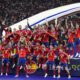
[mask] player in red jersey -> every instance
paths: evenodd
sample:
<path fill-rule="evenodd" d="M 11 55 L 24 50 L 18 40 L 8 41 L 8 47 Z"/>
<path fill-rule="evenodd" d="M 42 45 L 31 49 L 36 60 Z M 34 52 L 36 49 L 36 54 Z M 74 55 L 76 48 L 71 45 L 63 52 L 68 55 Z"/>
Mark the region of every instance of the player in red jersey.
<path fill-rule="evenodd" d="M 39 56 L 38 63 L 39 68 L 43 68 L 41 67 L 46 63 L 47 59 L 47 55 L 49 51 L 49 49 L 44 45 L 42 45 L 42 47 L 41 52 Z"/>
<path fill-rule="evenodd" d="M 73 52 L 74 42 L 74 34 L 71 32 L 69 32 L 68 37 L 67 36 L 68 42 L 67 47 L 69 55 L 73 57 L 73 55 L 74 53 L 71 54 L 72 50 Z"/>
<path fill-rule="evenodd" d="M 38 33 L 36 34 L 35 34 L 34 38 L 34 42 L 41 42 L 41 35 L 42 34 Z"/>
<path fill-rule="evenodd" d="M 80 54 L 80 28 L 79 25 L 78 26 L 76 26 L 75 35 L 76 35 L 76 39 L 75 39 L 75 49 L 76 49 L 75 55 L 76 54 L 76 58 Z M 77 53 L 77 54 L 76 53 Z"/>
<path fill-rule="evenodd" d="M 43 68 L 45 72 L 45 76 L 43 77 L 47 77 L 48 76 L 47 71 L 47 67 L 51 65 L 54 72 L 53 77 L 55 78 L 56 77 L 55 74 L 56 70 L 55 72 L 56 68 L 55 70 L 55 56 L 56 58 L 54 51 L 54 49 L 52 45 L 50 45 L 50 49 L 49 52 L 47 56 L 48 60 L 47 60 L 46 64 L 44 64 Z"/>
<path fill-rule="evenodd" d="M 11 35 L 12 31 L 10 27 L 4 29 L 5 31 L 5 36 L 3 37 L 7 38 Z"/>
<path fill-rule="evenodd" d="M 52 38 L 51 41 L 53 46 L 56 47 L 57 45 L 57 30 L 53 27 L 52 26 L 51 31 L 49 34 Z"/>
<path fill-rule="evenodd" d="M 16 65 L 17 60 L 18 54 L 17 56 L 18 51 L 18 47 L 16 43 L 12 48 L 11 51 L 11 57 L 10 57 L 12 60 L 12 65 L 13 63 L 12 67 L 13 69 Z"/>
<path fill-rule="evenodd" d="M 26 74 L 26 77 L 29 77 L 27 73 L 26 64 L 26 51 L 25 46 L 24 48 L 22 44 L 20 48 L 18 51 L 18 62 L 16 70 L 16 76 L 14 77 L 18 77 L 19 75 L 19 70 L 22 65 L 24 69 Z"/>
<path fill-rule="evenodd" d="M 41 40 L 44 45 L 48 47 L 49 47 L 49 35 L 45 33 L 43 33 L 42 36 L 42 40 Z"/>
<path fill-rule="evenodd" d="M 80 44 L 80 27 L 78 26 L 77 26 L 75 31 L 77 42 L 78 40 L 78 44 Z"/>
<path fill-rule="evenodd" d="M 1 74 L 2 77 L 4 70 L 4 64 L 6 64 L 6 77 L 8 74 L 9 62 L 10 53 L 9 50 L 11 49 L 5 48 L 4 49 L 2 53 L 2 63 Z"/>
<path fill-rule="evenodd" d="M 18 42 L 18 46 L 25 45 L 27 45 L 26 40 L 26 39 L 22 33 L 20 34 L 20 38 Z"/>
<path fill-rule="evenodd" d="M 41 53 L 41 46 L 37 43 L 34 49 L 33 54 L 33 59 L 36 63 L 38 61 L 39 57 L 39 56 Z"/>
<path fill-rule="evenodd" d="M 62 50 L 62 48 L 59 48 L 58 50 L 58 54 L 60 62 L 58 68 L 58 78 L 60 78 L 60 69 L 61 67 L 65 68 L 65 69 L 68 74 L 68 78 L 72 78 L 71 77 L 68 67 L 68 63 L 69 57 L 67 53 Z"/>
<path fill-rule="evenodd" d="M 6 27 L 5 34 L 3 37 L 3 41 L 7 44 L 9 41 L 10 37 L 12 33 L 12 31 L 10 27 L 8 27 L 7 29 Z"/>
<path fill-rule="evenodd" d="M 15 32 L 19 35 L 22 33 L 22 26 L 20 25 L 17 27 L 20 29 Z"/>

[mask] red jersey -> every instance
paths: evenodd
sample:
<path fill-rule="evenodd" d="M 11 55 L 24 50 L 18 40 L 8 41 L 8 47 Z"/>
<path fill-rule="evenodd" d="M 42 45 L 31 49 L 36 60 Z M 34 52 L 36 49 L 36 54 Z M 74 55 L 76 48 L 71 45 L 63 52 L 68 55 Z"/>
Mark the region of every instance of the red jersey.
<path fill-rule="evenodd" d="M 55 57 L 55 55 L 54 50 L 50 50 L 48 56 L 48 61 L 54 61 Z"/>
<path fill-rule="evenodd" d="M 68 37 L 68 42 L 74 42 L 74 34 L 72 33 L 70 33 Z"/>
<path fill-rule="evenodd" d="M 18 52 L 19 58 L 25 58 L 26 56 L 26 49 L 25 48 L 21 48 Z"/>
<path fill-rule="evenodd" d="M 22 32 L 22 30 L 18 30 L 17 32 L 16 30 L 16 34 L 20 35 Z"/>
<path fill-rule="evenodd" d="M 22 30 L 22 34 L 25 35 L 26 35 L 26 30 Z"/>
<path fill-rule="evenodd" d="M 77 29 L 76 30 L 76 38 L 80 38 L 80 28 L 79 28 Z"/>
<path fill-rule="evenodd" d="M 9 58 L 10 57 L 9 50 L 4 50 L 4 52 L 2 54 L 2 58 Z"/>
<path fill-rule="evenodd" d="M 42 40 L 40 41 L 45 42 L 49 42 L 49 35 L 44 33 L 42 35 Z"/>
<path fill-rule="evenodd" d="M 40 54 L 41 54 L 41 50 L 38 49 L 37 51 L 35 48 L 34 53 L 34 55 L 37 56 Z"/>
<path fill-rule="evenodd" d="M 49 49 L 47 48 L 44 50 L 42 50 L 42 54 L 45 56 L 49 53 Z"/>
<path fill-rule="evenodd" d="M 49 33 L 52 35 L 53 39 L 55 39 L 56 41 L 57 37 L 57 31 L 53 31 Z"/>
<path fill-rule="evenodd" d="M 59 50 L 59 56 L 60 62 L 65 63 L 67 63 L 68 58 L 65 52 L 63 52 Z"/>
<path fill-rule="evenodd" d="M 32 35 L 32 31 L 30 30 L 26 30 L 26 32 L 30 37 Z"/>
<path fill-rule="evenodd" d="M 41 35 L 40 34 L 36 34 L 34 37 L 34 42 L 40 42 L 41 40 L 41 36 L 40 38 Z"/>
<path fill-rule="evenodd" d="M 37 48 L 40 50 L 42 50 L 42 46 L 40 44 L 36 44 L 35 46 L 34 44 L 34 49 Z"/>
<path fill-rule="evenodd" d="M 30 47 L 29 49 L 28 47 L 24 49 L 26 49 L 26 54 L 29 54 L 30 53 L 30 49 L 29 51 Z"/>
<path fill-rule="evenodd" d="M 24 38 L 26 39 L 26 43 L 30 42 L 29 41 L 29 37 L 27 36 Z"/>
<path fill-rule="evenodd" d="M 15 33 L 13 33 L 13 41 L 16 42 L 19 40 L 20 37 L 21 36 Z"/>

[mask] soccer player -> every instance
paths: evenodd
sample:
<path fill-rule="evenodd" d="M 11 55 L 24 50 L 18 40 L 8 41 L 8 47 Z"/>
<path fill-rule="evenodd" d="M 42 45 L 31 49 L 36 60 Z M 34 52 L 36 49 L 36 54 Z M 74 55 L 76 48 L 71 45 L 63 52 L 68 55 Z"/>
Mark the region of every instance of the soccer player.
<path fill-rule="evenodd" d="M 42 35 L 42 37 L 41 42 L 47 47 L 49 47 L 49 35 L 48 34 L 44 32 Z M 45 31 L 45 28 L 43 26 L 43 31 Z M 47 32 L 47 31 L 46 30 L 46 32 Z"/>
<path fill-rule="evenodd" d="M 13 69 L 16 65 L 17 60 L 18 54 L 17 56 L 18 51 L 18 47 L 16 43 L 12 48 L 11 50 L 11 54 L 12 64 L 13 64 L 12 67 Z"/>
<path fill-rule="evenodd" d="M 20 37 L 18 44 L 19 46 L 23 44 L 24 45 L 26 45 L 26 39 L 22 33 L 21 32 Z"/>
<path fill-rule="evenodd" d="M 72 52 L 73 52 L 73 47 L 74 47 L 74 34 L 72 32 L 69 32 L 67 39 L 68 38 L 68 45 L 67 44 L 68 52 L 70 56 L 73 56 L 73 53 Z M 72 54 L 71 53 L 72 53 Z"/>
<path fill-rule="evenodd" d="M 6 64 L 6 76 L 8 76 L 8 72 L 9 64 L 9 58 L 10 56 L 9 49 L 5 47 L 3 52 L 2 53 L 2 63 L 1 74 L 2 77 L 4 70 L 4 64 Z"/>
<path fill-rule="evenodd" d="M 39 43 L 36 43 L 33 53 L 33 60 L 36 62 L 38 62 L 39 56 L 41 53 L 41 47 Z"/>
<path fill-rule="evenodd" d="M 54 49 L 52 45 L 50 45 L 50 49 L 49 52 L 47 56 L 48 60 L 47 60 L 46 64 L 43 65 L 43 68 L 45 72 L 45 76 L 43 77 L 47 77 L 48 76 L 47 69 L 48 66 L 51 65 L 54 72 L 53 77 L 55 78 L 56 77 L 55 74 L 56 70 L 55 72 L 56 68 L 55 70 L 55 56 Z"/>
<path fill-rule="evenodd" d="M 46 63 L 47 59 L 47 55 L 49 51 L 49 47 L 48 49 L 45 45 L 42 45 L 41 54 L 40 52 L 38 63 L 39 68 L 43 68 L 41 67 Z"/>
<path fill-rule="evenodd" d="M 59 48 L 58 52 L 59 50 L 59 53 L 58 54 L 60 62 L 58 68 L 58 78 L 60 78 L 60 69 L 61 67 L 65 68 L 65 69 L 68 74 L 68 78 L 72 78 L 71 77 L 68 67 L 68 63 L 67 65 L 69 58 L 69 57 L 67 53 L 62 50 L 62 48 Z"/>
<path fill-rule="evenodd" d="M 76 54 L 76 57 L 79 55 L 80 58 L 80 28 L 79 25 L 78 26 L 76 26 L 76 30 L 75 29 L 76 39 L 75 39 L 75 49 L 76 49 L 76 53 L 75 54 Z M 77 48 L 77 49 L 76 48 Z M 77 53 L 77 54 L 76 53 Z"/>
<path fill-rule="evenodd" d="M 26 64 L 26 50 L 24 46 L 22 44 L 18 52 L 18 62 L 16 70 L 16 76 L 14 77 L 18 77 L 19 75 L 19 70 L 22 65 L 24 69 L 24 70 L 26 73 L 26 77 L 29 77 L 27 73 Z"/>
<path fill-rule="evenodd" d="M 53 46 L 56 47 L 57 45 L 57 32 L 55 28 L 53 26 L 51 29 L 51 33 L 49 33 L 53 36 L 52 37 L 51 41 Z"/>

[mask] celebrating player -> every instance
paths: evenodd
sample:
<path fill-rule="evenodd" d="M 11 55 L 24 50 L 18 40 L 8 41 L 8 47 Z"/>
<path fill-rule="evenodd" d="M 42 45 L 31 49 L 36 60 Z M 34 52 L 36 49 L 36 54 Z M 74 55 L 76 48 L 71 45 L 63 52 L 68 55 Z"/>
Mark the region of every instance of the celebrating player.
<path fill-rule="evenodd" d="M 16 76 L 14 77 L 18 77 L 19 75 L 19 70 L 22 65 L 26 73 L 26 77 L 29 77 L 27 73 L 26 64 L 26 51 L 25 47 L 21 46 L 21 47 L 18 52 L 18 57 L 19 55 L 18 62 L 16 72 Z"/>
<path fill-rule="evenodd" d="M 6 76 L 8 76 L 8 72 L 9 62 L 10 52 L 9 54 L 9 49 L 5 48 L 4 47 L 4 51 L 2 53 L 2 64 L 1 75 L 2 77 L 4 70 L 4 64 L 6 64 Z"/>
<path fill-rule="evenodd" d="M 46 63 L 47 59 L 47 55 L 49 51 L 49 47 L 48 49 L 45 45 L 42 45 L 42 49 L 40 54 L 39 57 L 38 64 L 39 68 L 43 68 L 41 67 Z"/>
<path fill-rule="evenodd" d="M 48 66 L 51 65 L 54 72 L 53 76 L 55 79 L 55 71 L 56 73 L 55 68 L 55 60 L 54 62 L 55 58 L 55 55 L 54 50 L 52 45 L 50 45 L 50 50 L 47 56 L 48 60 L 47 60 L 46 64 L 43 65 L 43 68 L 45 72 L 45 76 L 43 77 L 47 77 L 48 76 L 47 69 Z"/>
<path fill-rule="evenodd" d="M 68 67 L 68 63 L 67 65 L 68 61 L 68 58 L 69 60 L 68 54 L 65 52 L 60 48 L 59 50 L 59 54 L 58 54 L 60 62 L 58 68 L 58 78 L 60 78 L 60 68 L 63 67 L 64 67 L 66 71 L 68 74 L 68 78 L 72 78 L 71 77 Z"/>

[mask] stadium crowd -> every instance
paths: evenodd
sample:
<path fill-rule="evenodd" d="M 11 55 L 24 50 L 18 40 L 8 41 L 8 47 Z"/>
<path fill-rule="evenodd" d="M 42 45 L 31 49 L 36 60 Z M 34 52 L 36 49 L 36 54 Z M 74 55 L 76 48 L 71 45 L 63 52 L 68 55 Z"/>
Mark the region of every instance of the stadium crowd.
<path fill-rule="evenodd" d="M 6 24 L 7 25 L 9 26 L 22 20 L 36 14 L 43 11 L 57 7 L 64 5 L 70 4 L 73 3 L 79 2 L 79 0 L 64 0 L 66 1 L 62 0 L 0 0 L 0 21 L 3 22 L 3 20 Z"/>

